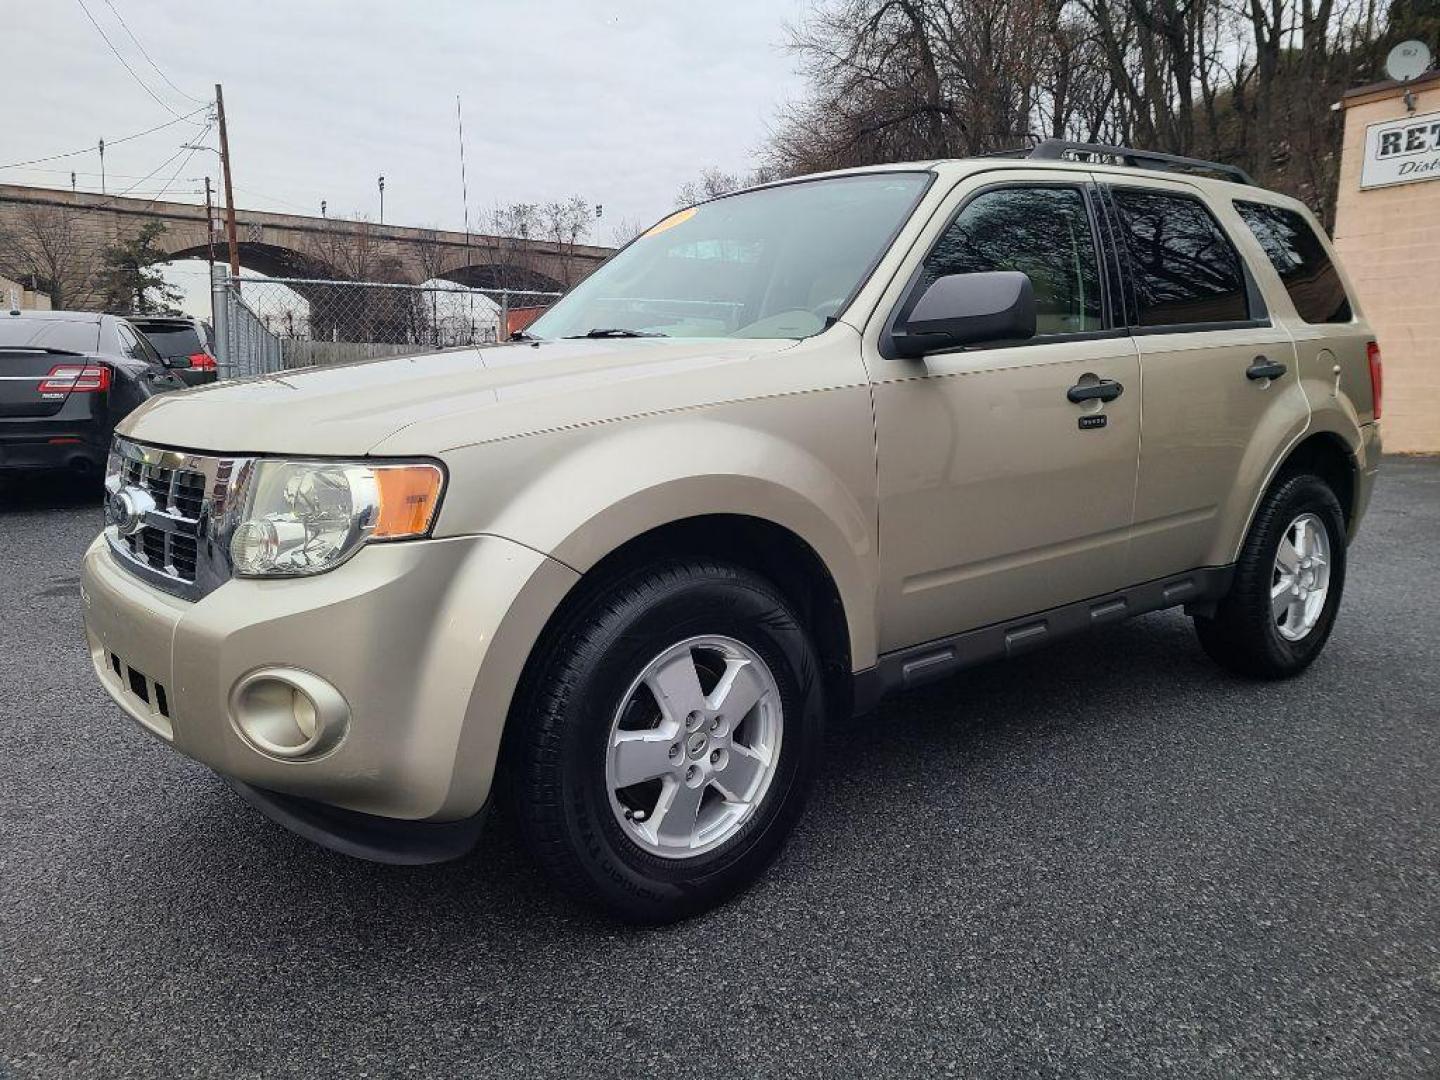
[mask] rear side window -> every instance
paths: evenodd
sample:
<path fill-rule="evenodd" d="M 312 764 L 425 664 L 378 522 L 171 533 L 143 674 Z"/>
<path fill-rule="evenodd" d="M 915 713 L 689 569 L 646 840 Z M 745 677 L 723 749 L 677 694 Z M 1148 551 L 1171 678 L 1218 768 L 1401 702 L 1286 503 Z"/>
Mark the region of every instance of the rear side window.
<path fill-rule="evenodd" d="M 1119 231 L 1128 252 L 1137 307 L 1136 326 L 1147 327 L 1238 322 L 1250 319 L 1242 262 L 1233 244 L 1202 202 L 1188 195 L 1146 189 L 1114 188 L 1110 192 L 1119 217 Z"/>
<path fill-rule="evenodd" d="M 1235 208 L 1262 247 L 1285 287 L 1301 319 L 1311 324 L 1348 323 L 1352 318 L 1352 309 L 1337 270 L 1320 238 L 1303 215 L 1283 207 L 1236 200 Z"/>
<path fill-rule="evenodd" d="M 1100 261 L 1086 201 L 1080 189 L 1062 187 L 1014 187 L 983 192 L 968 202 L 926 258 L 917 296 L 940 276 L 995 271 L 1023 271 L 1031 280 L 1037 304 L 1037 336 L 1097 331 L 1104 328 Z"/>
<path fill-rule="evenodd" d="M 75 320 L 0 316 L 0 347 L 20 347 L 47 348 L 80 353 L 97 351 L 99 331 L 98 323 Z"/>
<path fill-rule="evenodd" d="M 140 334 L 127 323 L 121 321 L 115 325 L 121 353 L 129 358 L 153 364 L 161 362 L 159 355 L 154 349 Z"/>

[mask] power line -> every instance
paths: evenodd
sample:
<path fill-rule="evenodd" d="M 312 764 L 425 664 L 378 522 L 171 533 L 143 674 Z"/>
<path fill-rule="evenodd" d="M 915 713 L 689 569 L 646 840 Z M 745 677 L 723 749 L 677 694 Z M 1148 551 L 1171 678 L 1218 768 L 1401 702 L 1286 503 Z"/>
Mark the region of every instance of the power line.
<path fill-rule="evenodd" d="M 153 196 L 149 200 L 147 205 L 151 205 L 173 185 L 200 147 L 199 145 L 190 145 L 187 153 L 164 186 Z M 197 143 L 202 143 L 213 127 L 213 123 L 207 125 L 197 139 Z"/>
<path fill-rule="evenodd" d="M 166 84 L 183 97 L 197 104 L 209 104 L 187 93 L 175 84 L 154 61 L 110 0 L 104 0 L 107 6 L 145 59 Z"/>
<path fill-rule="evenodd" d="M 106 140 L 106 146 L 113 146 L 137 139 L 185 121 L 209 109 L 209 103 L 189 113 L 140 132 L 115 139 Z M 0 165 L 0 169 L 24 168 L 33 165 L 95 152 L 96 146 L 92 144 L 82 148 L 10 164 Z"/>
<path fill-rule="evenodd" d="M 137 190 L 142 185 L 178 158 L 185 152 L 185 148 L 181 147 L 173 154 L 140 180 L 121 191 L 108 197 L 105 201 L 95 205 L 84 207 L 88 210 L 99 209 L 112 204 L 118 199 L 129 195 Z M 152 197 L 151 202 L 155 201 Z"/>
<path fill-rule="evenodd" d="M 61 169 L 32 168 L 26 171 L 64 176 L 68 176 L 73 172 L 76 177 L 97 177 L 103 174 L 92 171 Z M 142 178 L 140 174 L 124 174 L 107 171 L 104 175 L 112 179 L 123 180 Z M 200 182 L 204 177 L 185 177 L 185 181 Z"/>
<path fill-rule="evenodd" d="M 182 117 L 173 108 L 156 94 L 139 76 L 116 48 L 111 40 L 86 6 L 84 0 L 76 0 L 89 21 L 100 35 L 111 52 L 140 87 L 158 104 L 178 120 Z"/>
<path fill-rule="evenodd" d="M 233 184 L 236 191 L 244 192 L 262 199 L 282 205 L 309 215 L 312 211 L 312 207 L 303 205 L 262 192 L 252 187 Z"/>

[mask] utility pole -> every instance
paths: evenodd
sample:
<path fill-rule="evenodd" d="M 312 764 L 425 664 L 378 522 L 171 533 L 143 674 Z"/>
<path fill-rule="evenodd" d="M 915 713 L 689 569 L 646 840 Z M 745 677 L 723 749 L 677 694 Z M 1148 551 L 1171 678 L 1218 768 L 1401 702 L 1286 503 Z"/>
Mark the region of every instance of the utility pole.
<path fill-rule="evenodd" d="M 212 281 L 215 258 L 214 237 L 214 224 L 211 177 L 207 174 L 205 178 L 205 196 L 207 231 L 207 244 L 208 260 Z"/>
<path fill-rule="evenodd" d="M 219 83 L 215 87 L 220 146 L 226 204 L 226 227 L 231 277 L 239 279 L 239 255 L 232 181 L 232 173 L 222 88 Z"/>
<path fill-rule="evenodd" d="M 385 177 L 381 174 L 378 178 L 379 200 L 379 224 L 384 224 L 384 204 L 385 182 Z"/>
<path fill-rule="evenodd" d="M 105 183 L 105 172 L 104 161 L 105 145 L 104 140 L 102 137 L 98 143 L 102 196 L 106 190 Z"/>

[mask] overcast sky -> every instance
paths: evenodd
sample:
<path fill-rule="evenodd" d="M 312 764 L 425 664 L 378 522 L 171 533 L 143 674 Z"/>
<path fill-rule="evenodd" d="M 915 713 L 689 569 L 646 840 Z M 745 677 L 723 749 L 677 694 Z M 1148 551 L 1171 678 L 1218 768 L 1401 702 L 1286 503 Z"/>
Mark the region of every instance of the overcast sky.
<path fill-rule="evenodd" d="M 801 92 L 792 60 L 781 47 L 785 23 L 801 14 L 805 0 L 727 0 L 701 3 L 654 0 L 551 0 L 464 2 L 457 0 L 249 0 L 229 4 L 115 0 L 48 0 L 14 5 L 0 19 L 0 70 L 6 74 L 0 166 L 116 139 L 172 118 L 128 73 L 84 14 L 86 7 L 141 79 L 179 114 L 198 107 L 164 82 L 117 21 L 117 11 L 167 77 L 186 94 L 208 100 L 215 82 L 224 83 L 238 206 L 316 214 L 324 198 L 332 215 L 378 214 L 377 175 L 386 176 L 385 221 L 459 229 L 462 213 L 455 94 L 463 102 L 471 223 L 478 230 L 496 204 L 580 195 L 605 209 L 592 239 L 605 243 L 622 217 L 649 224 L 670 209 L 677 188 L 709 164 L 738 172 L 749 169 L 780 104 Z M 133 186 L 148 197 L 163 188 L 183 159 L 142 180 L 199 131 L 180 124 L 106 150 L 107 191 Z M 0 168 L 0 181 L 69 187 L 72 167 L 82 189 L 99 190 L 98 155 L 90 153 L 25 169 Z M 219 173 L 214 153 L 191 156 L 171 189 L 180 200 L 197 200 L 195 178 Z"/>

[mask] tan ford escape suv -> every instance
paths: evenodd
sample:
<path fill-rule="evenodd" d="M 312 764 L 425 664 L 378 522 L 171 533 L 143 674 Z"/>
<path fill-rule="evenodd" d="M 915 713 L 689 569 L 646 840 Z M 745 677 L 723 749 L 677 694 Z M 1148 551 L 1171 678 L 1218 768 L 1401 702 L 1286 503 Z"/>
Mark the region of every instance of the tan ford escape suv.
<path fill-rule="evenodd" d="M 1271 679 L 1300 673 L 1326 643 L 1342 595 L 1348 547 L 1366 507 L 1379 457 L 1379 353 L 1322 232 L 1301 204 L 1255 187 L 1236 169 L 1127 150 L 1045 142 L 1027 156 L 901 165 L 802 178 L 725 196 L 669 216 L 620 252 L 511 343 L 273 375 L 156 398 L 123 423 L 109 464 L 107 526 L 84 557 L 83 603 L 93 665 L 108 693 L 145 729 L 220 773 L 255 807 L 307 837 L 351 855 L 416 864 L 467 852 L 493 794 L 504 797 L 534 855 L 562 886 L 628 920 L 661 921 L 699 910 L 746 884 L 774 855 L 799 816 L 828 716 L 869 710 L 881 695 L 1140 613 L 1184 604 L 1209 655 L 1235 672 Z"/>

